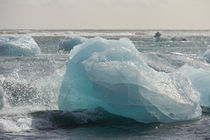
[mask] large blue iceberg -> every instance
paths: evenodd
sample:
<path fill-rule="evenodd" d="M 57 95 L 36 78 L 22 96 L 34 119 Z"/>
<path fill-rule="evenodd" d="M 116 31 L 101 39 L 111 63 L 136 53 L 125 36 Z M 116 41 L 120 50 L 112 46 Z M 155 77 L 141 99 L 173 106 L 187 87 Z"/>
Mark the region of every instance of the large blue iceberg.
<path fill-rule="evenodd" d="M 66 38 L 60 41 L 59 44 L 59 50 L 70 51 L 72 48 L 73 50 L 73 47 L 84 42 L 86 39 L 82 37 L 66 37 Z"/>
<path fill-rule="evenodd" d="M 20 35 L 18 36 L 0 36 L 0 56 L 28 56 L 40 54 L 40 49 L 39 47 L 32 37 L 24 35 Z"/>
<path fill-rule="evenodd" d="M 67 63 L 66 71 L 60 91 L 58 102 L 59 109 L 71 111 L 83 109 L 89 109 L 101 107 L 111 113 L 134 119 L 137 121 L 146 123 L 155 122 L 172 122 L 197 119 L 201 116 L 201 109 L 199 103 L 199 93 L 192 88 L 189 80 L 184 75 L 176 73 L 172 73 L 168 74 L 163 72 L 158 72 L 149 67 L 142 58 L 142 54 L 137 50 L 132 42 L 128 39 L 112 40 L 108 40 L 100 38 L 94 38 L 86 41 L 82 44 L 75 47 L 70 53 L 70 59 Z"/>
<path fill-rule="evenodd" d="M 188 76 L 192 83 L 194 89 L 196 89 L 200 94 L 200 104 L 201 106 L 206 108 L 210 108 L 210 71 L 205 70 L 200 68 L 198 69 L 192 67 L 187 65 L 185 65 L 178 70 L 179 71 L 183 73 L 187 76 Z"/>

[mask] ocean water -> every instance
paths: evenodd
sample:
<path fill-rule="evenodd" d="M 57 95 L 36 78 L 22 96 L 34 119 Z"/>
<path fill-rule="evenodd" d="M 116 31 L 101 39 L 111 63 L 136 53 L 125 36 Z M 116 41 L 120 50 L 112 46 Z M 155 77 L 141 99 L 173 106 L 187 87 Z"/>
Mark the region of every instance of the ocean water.
<path fill-rule="evenodd" d="M 203 113 L 201 119 L 193 121 L 166 124 L 162 123 L 157 123 L 147 124 L 139 123 L 131 119 L 111 114 L 100 108 L 93 110 L 80 110 L 73 112 L 65 112 L 58 110 L 57 103 L 60 88 L 65 70 L 65 64 L 68 59 L 68 52 L 63 52 L 58 50 L 58 42 L 66 36 L 81 36 L 89 38 L 100 36 L 109 39 L 117 39 L 125 37 L 130 39 L 135 45 L 138 50 L 143 53 L 145 60 L 149 66 L 156 70 L 169 73 L 174 71 L 185 64 L 198 68 L 202 68 L 206 70 L 210 70 L 210 65 L 203 57 L 203 53 L 210 48 L 210 31 L 206 30 L 198 31 L 166 30 L 160 31 L 165 40 L 156 42 L 152 36 L 158 31 L 152 30 L 1 30 L 0 34 L 10 34 L 14 35 L 21 34 L 26 34 L 31 35 L 40 47 L 42 54 L 37 56 L 20 56 L 18 57 L 0 56 L 0 85 L 6 93 L 4 96 L 4 106 L 0 111 L 0 139 L 83 139 L 127 139 L 125 140 L 134 139 L 190 139 L 210 139 L 210 113 Z M 166 39 L 173 38 L 184 38 L 188 41 L 172 41 Z"/>

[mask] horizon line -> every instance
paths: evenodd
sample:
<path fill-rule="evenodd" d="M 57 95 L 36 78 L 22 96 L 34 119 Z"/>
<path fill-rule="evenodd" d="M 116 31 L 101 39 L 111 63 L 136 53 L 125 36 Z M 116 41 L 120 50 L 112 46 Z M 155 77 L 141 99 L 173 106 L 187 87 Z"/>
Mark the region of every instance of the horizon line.
<path fill-rule="evenodd" d="M 171 31 L 176 30 L 187 30 L 185 31 L 189 30 L 193 31 L 191 30 L 201 30 L 199 31 L 206 30 L 210 30 L 210 29 L 165 29 L 167 28 L 163 29 L 137 29 L 133 28 L 129 29 L 130 28 L 125 29 L 127 28 L 121 29 L 107 28 L 108 29 L 104 28 L 78 28 L 74 29 L 68 28 L 59 28 L 61 29 L 57 28 L 56 29 L 54 28 L 48 28 L 50 29 L 46 28 L 39 28 L 41 29 L 35 28 L 24 28 L 26 29 L 22 28 L 6 28 L 4 29 L 0 28 L 0 30 L 79 30 L 77 31 L 82 30 L 103 30 L 101 31 L 106 30 L 113 30 L 118 31 L 123 30 L 121 31 L 126 30 L 132 30 L 130 31 L 134 30 L 132 31 L 139 30 L 152 30 L 150 31 L 159 30 L 164 30 L 162 31 L 167 30 L 173 30 Z"/>

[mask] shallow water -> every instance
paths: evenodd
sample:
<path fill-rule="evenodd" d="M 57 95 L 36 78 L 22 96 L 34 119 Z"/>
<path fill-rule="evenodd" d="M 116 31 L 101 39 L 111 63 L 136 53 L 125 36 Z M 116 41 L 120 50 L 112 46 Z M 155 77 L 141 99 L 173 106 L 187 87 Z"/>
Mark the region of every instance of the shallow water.
<path fill-rule="evenodd" d="M 0 85 L 7 92 L 4 96 L 5 103 L 3 108 L 0 111 L 0 139 L 89 139 L 176 139 L 210 139 L 210 114 L 204 113 L 200 120 L 167 124 L 156 123 L 152 124 L 142 124 L 130 119 L 110 114 L 102 109 L 82 110 L 75 112 L 68 112 L 58 111 L 57 102 L 60 87 L 65 71 L 65 64 L 68 59 L 68 53 L 58 51 L 58 46 L 59 40 L 63 39 L 65 35 L 81 35 L 88 38 L 96 36 L 102 36 L 109 39 L 117 39 L 121 37 L 126 37 L 132 40 L 138 50 L 143 53 L 145 61 L 153 68 L 158 71 L 168 72 L 172 72 L 187 63 L 189 65 L 199 68 L 210 70 L 210 66 L 202 56 L 205 51 L 210 48 L 210 31 L 162 31 L 163 36 L 167 38 L 174 37 L 182 37 L 187 39 L 187 41 L 168 41 L 156 42 L 153 38 L 154 31 L 128 30 L 124 31 L 86 31 L 69 31 L 65 30 L 57 31 L 42 30 L 38 31 L 28 30 L 12 30 L 8 31 L 0 31 L 5 34 L 10 33 L 10 34 L 25 33 L 33 36 L 40 47 L 42 54 L 38 56 L 16 57 L 0 56 Z"/>

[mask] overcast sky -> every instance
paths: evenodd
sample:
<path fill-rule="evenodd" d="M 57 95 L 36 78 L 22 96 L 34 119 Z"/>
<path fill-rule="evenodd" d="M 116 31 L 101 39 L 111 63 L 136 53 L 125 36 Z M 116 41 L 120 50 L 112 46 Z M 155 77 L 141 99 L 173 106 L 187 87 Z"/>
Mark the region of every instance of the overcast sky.
<path fill-rule="evenodd" d="M 210 0 L 0 0 L 0 29 L 69 29 L 210 29 Z"/>

